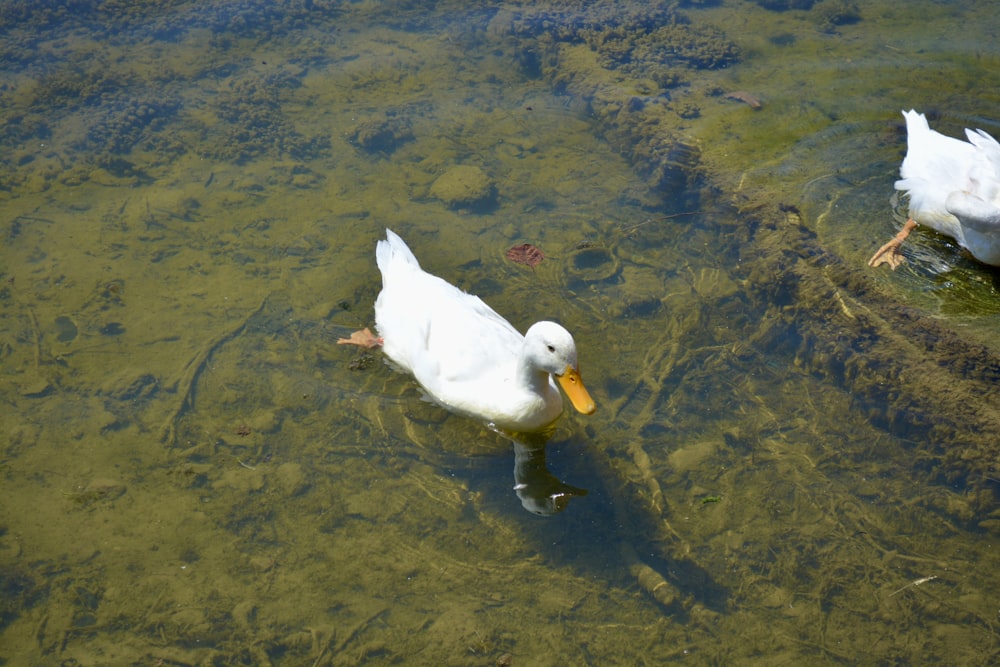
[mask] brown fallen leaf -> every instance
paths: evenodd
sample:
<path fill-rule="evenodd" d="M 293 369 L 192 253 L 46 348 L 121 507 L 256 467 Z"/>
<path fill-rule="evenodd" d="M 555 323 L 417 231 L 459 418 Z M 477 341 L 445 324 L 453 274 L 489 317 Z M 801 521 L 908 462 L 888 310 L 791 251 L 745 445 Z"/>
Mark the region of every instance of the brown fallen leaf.
<path fill-rule="evenodd" d="M 380 347 L 383 343 L 383 338 L 375 336 L 367 327 L 362 330 L 353 332 L 349 338 L 339 338 L 337 343 L 344 345 L 354 345 L 369 349 Z"/>
<path fill-rule="evenodd" d="M 515 246 L 509 249 L 506 253 L 506 257 L 513 262 L 526 265 L 533 268 L 539 264 L 545 257 L 541 250 L 530 244 L 526 243 L 519 246 Z"/>
<path fill-rule="evenodd" d="M 762 103 L 760 99 L 751 93 L 741 90 L 739 91 L 735 91 L 725 94 L 726 98 L 744 102 L 753 109 L 757 110 L 762 108 Z"/>

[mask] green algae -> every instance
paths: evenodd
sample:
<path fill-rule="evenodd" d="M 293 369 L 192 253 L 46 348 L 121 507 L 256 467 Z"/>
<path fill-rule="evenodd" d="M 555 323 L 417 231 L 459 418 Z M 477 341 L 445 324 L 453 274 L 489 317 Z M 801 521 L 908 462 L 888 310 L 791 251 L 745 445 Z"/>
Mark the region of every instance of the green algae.
<path fill-rule="evenodd" d="M 891 184 L 901 151 L 893 91 L 916 85 L 903 56 L 881 47 L 887 24 L 917 47 L 925 31 L 895 6 L 865 6 L 861 21 L 829 29 L 820 13 L 637 4 L 619 21 L 611 4 L 554 3 L 541 23 L 520 13 L 403 6 L 389 18 L 374 5 L 213 3 L 196 7 L 177 2 L 143 14 L 85 2 L 93 33 L 49 52 L 46 64 L 89 73 L 90 102 L 24 82 L 2 92 L 20 106 L 18 126 L 5 132 L 2 313 L 4 429 L 0 653 L 9 663 L 216 664 L 493 663 L 506 653 L 518 664 L 709 662 L 988 662 L 998 651 L 992 627 L 996 520 L 992 346 L 964 333 L 992 320 L 991 283 L 981 267 L 956 261 L 948 280 L 975 294 L 965 298 L 916 260 L 911 273 L 865 274 L 866 247 L 892 228 Z M 510 445 L 488 429 L 423 402 L 415 385 L 380 363 L 364 367 L 335 340 L 370 323 L 378 282 L 372 247 L 386 225 L 403 234 L 427 268 L 480 295 L 522 329 L 535 318 L 556 317 L 572 329 L 600 411 L 589 419 L 566 417 L 549 445 L 547 464 L 559 477 L 591 491 L 554 519 L 523 512 L 514 493 Z M 451 209 L 430 194 L 436 180 L 457 164 L 475 167 L 497 187 L 490 210 Z M 716 71 L 685 59 L 644 70 L 666 52 L 643 38 L 684 32 L 741 54 Z M 919 87 L 928 100 L 946 79 L 965 90 L 985 68 L 957 50 Z M 504 259 L 506 248 L 526 241 L 543 249 L 548 259 L 531 272 Z M 81 56 L 130 44 L 131 32 L 144 46 L 117 72 L 111 56 L 95 68 Z M 25 5 L 21 30 L 63 30 L 58 11 Z M 765 100 L 760 112 L 722 96 L 746 88 Z M 942 254 L 940 239 L 926 239 L 924 252 Z M 50 101 L 44 120 L 29 110 Z"/>

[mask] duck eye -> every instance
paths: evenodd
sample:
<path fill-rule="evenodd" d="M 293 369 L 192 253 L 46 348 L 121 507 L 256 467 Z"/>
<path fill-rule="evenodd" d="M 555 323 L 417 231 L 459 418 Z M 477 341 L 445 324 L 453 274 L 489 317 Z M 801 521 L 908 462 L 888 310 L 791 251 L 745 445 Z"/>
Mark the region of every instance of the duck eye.
<path fill-rule="evenodd" d="M 555 348 L 553 345 L 549 344 L 547 347 L 548 351 L 553 353 L 555 352 Z"/>

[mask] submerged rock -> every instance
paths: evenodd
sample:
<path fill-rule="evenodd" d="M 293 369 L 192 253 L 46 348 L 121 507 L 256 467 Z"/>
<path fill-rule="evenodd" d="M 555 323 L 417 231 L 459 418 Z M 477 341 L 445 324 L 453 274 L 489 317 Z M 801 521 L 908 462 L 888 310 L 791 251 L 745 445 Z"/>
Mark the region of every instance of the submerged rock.
<path fill-rule="evenodd" d="M 434 182 L 430 190 L 431 196 L 441 201 L 450 208 L 476 208 L 487 207 L 495 202 L 496 194 L 496 188 L 494 182 L 480 168 L 469 165 L 459 165 L 449 169 Z"/>
<path fill-rule="evenodd" d="M 357 147 L 369 153 L 392 153 L 402 144 L 413 139 L 413 135 L 410 123 L 407 119 L 399 117 L 388 117 L 377 119 L 367 119 L 358 124 L 348 136 L 349 141 Z"/>

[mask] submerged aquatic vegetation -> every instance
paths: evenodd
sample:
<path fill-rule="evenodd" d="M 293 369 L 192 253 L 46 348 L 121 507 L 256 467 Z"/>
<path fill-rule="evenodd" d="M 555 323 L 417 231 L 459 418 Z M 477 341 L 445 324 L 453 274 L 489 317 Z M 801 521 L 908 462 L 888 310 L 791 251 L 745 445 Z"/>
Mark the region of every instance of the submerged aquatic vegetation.
<path fill-rule="evenodd" d="M 128 154 L 135 145 L 164 127 L 180 107 L 177 101 L 165 100 L 149 97 L 145 99 L 121 95 L 116 99 L 103 101 L 86 135 L 85 145 L 79 147 L 94 152 L 106 151 L 113 154 Z"/>
<path fill-rule="evenodd" d="M 207 157 L 240 163 L 268 154 L 275 157 L 285 156 L 302 159 L 318 156 L 329 147 L 329 139 L 325 136 L 304 137 L 288 119 L 284 111 L 292 96 L 300 88 L 299 75 L 278 68 L 263 75 L 249 74 L 225 82 L 215 101 L 214 111 L 222 122 L 219 126 L 204 127 L 205 141 L 199 142 L 197 150 Z"/>
<path fill-rule="evenodd" d="M 775 17 L 750 3 L 509 3 L 474 11 L 459 3 L 387 8 L 377 3 L 238 2 L 77 3 L 79 40 L 55 5 L 7 3 L 3 53 L 13 78 L 0 95 L 13 112 L 4 119 L 3 281 L 0 285 L 0 392 L 5 403 L 0 579 L 0 660 L 155 664 L 318 664 L 494 661 L 563 662 L 956 661 L 984 664 L 996 659 L 994 556 L 986 537 L 1000 533 L 996 507 L 995 343 L 973 341 L 974 324 L 993 315 L 989 275 L 963 263 L 946 274 L 896 273 L 912 287 L 894 293 L 861 270 L 864 239 L 833 246 L 828 220 L 880 216 L 901 149 L 881 97 L 927 52 L 901 54 L 883 79 L 851 76 L 851 99 L 813 79 L 846 66 L 863 68 L 901 26 L 840 41 L 817 29 L 815 14 Z M 607 410 L 585 425 L 566 417 L 546 453 L 554 473 L 590 492 L 554 519 L 540 520 L 520 509 L 509 446 L 479 424 L 450 418 L 371 355 L 336 354 L 333 334 L 363 327 L 378 289 L 370 247 L 386 223 L 436 241 L 427 263 L 454 268 L 464 287 L 524 320 L 546 311 L 579 326 L 580 355 Z M 456 164 L 475 164 L 503 196 L 476 214 L 428 196 L 435 181 Z M 558 259 L 524 272 L 496 252 L 525 238 Z M 768 99 L 760 113 L 722 101 L 725 91 L 747 89 Z M 929 318 L 912 295 L 955 303 Z M 818 128 L 864 141 L 840 152 Z M 15 51 L 45 41 L 34 63 Z M 124 44 L 130 58 L 109 57 Z"/>
<path fill-rule="evenodd" d="M 716 27 L 693 21 L 670 2 L 626 4 L 602 2 L 584 4 L 565 2 L 502 9 L 490 24 L 495 32 L 514 35 L 523 60 L 537 64 L 542 73 L 556 85 L 586 100 L 612 145 L 620 145 L 637 168 L 647 176 L 653 189 L 666 197 L 693 189 L 698 178 L 698 147 L 671 130 L 682 120 L 698 117 L 698 105 L 679 95 L 675 101 L 667 91 L 688 84 L 699 70 L 728 67 L 739 61 L 739 48 Z M 576 44 L 583 43 L 594 52 L 599 68 L 571 53 Z M 604 76 L 600 69 L 627 77 Z M 648 87 L 651 81 L 660 89 Z"/>

